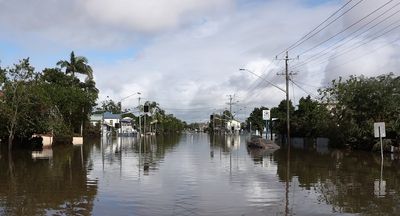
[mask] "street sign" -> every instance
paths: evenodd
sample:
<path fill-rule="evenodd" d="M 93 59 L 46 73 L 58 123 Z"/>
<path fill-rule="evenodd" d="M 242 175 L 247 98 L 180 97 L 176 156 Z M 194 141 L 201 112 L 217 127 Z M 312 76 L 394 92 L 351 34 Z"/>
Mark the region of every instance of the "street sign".
<path fill-rule="evenodd" d="M 270 110 L 263 110 L 262 112 L 263 120 L 270 120 Z"/>
<path fill-rule="evenodd" d="M 378 122 L 374 123 L 374 134 L 375 138 L 384 137 L 386 137 L 385 124 L 385 122 Z"/>

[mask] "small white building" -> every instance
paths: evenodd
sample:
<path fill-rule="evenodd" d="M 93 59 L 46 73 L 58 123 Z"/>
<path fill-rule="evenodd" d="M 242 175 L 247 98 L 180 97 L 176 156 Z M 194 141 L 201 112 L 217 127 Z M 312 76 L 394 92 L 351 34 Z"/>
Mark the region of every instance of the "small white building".
<path fill-rule="evenodd" d="M 227 120 L 225 127 L 227 130 L 233 133 L 237 133 L 240 132 L 241 127 L 241 123 L 238 121 L 233 119 L 228 121 Z"/>
<path fill-rule="evenodd" d="M 133 136 L 136 132 L 136 130 L 134 129 L 132 121 L 133 119 L 129 117 L 126 117 L 120 120 L 121 125 L 120 123 L 120 127 L 121 126 L 119 133 L 124 136 Z"/>
<path fill-rule="evenodd" d="M 104 113 L 103 114 L 103 130 L 107 131 L 111 131 L 113 127 L 114 128 L 120 128 L 120 123 L 121 115 L 119 114 L 114 114 L 110 112 L 106 112 Z"/>

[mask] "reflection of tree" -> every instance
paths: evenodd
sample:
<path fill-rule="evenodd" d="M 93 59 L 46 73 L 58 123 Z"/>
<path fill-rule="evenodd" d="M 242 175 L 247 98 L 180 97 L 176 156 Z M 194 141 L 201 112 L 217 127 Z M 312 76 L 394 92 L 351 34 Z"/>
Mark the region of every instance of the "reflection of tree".
<path fill-rule="evenodd" d="M 249 155 L 250 155 L 254 162 L 254 164 L 262 164 L 264 159 L 264 157 L 268 156 L 273 155 L 273 153 L 278 149 L 271 149 L 253 148 L 248 148 L 247 146 L 247 151 Z"/>
<path fill-rule="evenodd" d="M 4 186 L 0 186 L 0 208 L 4 210 L 0 214 L 13 215 L 45 215 L 47 210 L 52 210 L 55 214 L 72 215 L 81 214 L 88 215 L 92 212 L 94 198 L 97 193 L 97 181 L 90 181 L 87 177 L 87 163 L 82 164 L 80 147 L 67 146 L 69 147 L 57 147 L 53 148 L 53 160 L 42 160 L 32 161 L 30 152 L 17 152 L 13 153 L 11 162 L 12 168 L 8 165 L 8 158 L 0 158 L 0 184 Z M 83 161 L 87 161 L 89 152 L 88 147 L 83 147 Z"/>
<path fill-rule="evenodd" d="M 378 197 L 374 195 L 374 181 L 380 177 L 380 159 L 374 159 L 375 156 L 362 152 L 345 152 L 337 151 L 333 152 L 329 155 L 325 155 L 310 151 L 305 152 L 293 149 L 290 160 L 290 180 L 293 176 L 297 176 L 301 187 L 308 190 L 313 189 L 320 193 L 319 201 L 332 205 L 333 212 L 346 213 L 356 213 L 378 215 L 396 214 L 400 208 L 400 198 L 399 194 L 400 190 L 400 173 L 397 168 L 400 161 L 385 161 L 384 164 L 383 178 L 386 182 L 386 196 L 382 197 Z M 280 180 L 284 181 L 286 176 L 286 156 L 285 151 L 278 151 L 273 155 L 278 165 L 278 175 Z"/>

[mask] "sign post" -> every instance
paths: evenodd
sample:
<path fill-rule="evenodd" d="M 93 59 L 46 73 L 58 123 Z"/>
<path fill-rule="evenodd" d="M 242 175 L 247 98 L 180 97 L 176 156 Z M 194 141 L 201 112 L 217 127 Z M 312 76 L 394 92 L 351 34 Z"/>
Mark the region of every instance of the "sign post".
<path fill-rule="evenodd" d="M 265 119 L 266 123 L 266 140 L 268 137 L 268 130 L 269 132 L 268 127 L 268 121 L 270 118 L 270 110 L 262 110 L 262 116 L 264 121 Z M 272 141 L 272 136 L 271 139 Z"/>
<path fill-rule="evenodd" d="M 374 134 L 375 138 L 380 138 L 381 152 L 381 164 L 380 179 L 378 185 L 378 196 L 380 196 L 385 195 L 384 191 L 385 191 L 386 182 L 384 181 L 383 180 L 383 144 L 382 137 L 386 137 L 385 122 L 377 122 L 375 123 L 374 124 Z"/>
<path fill-rule="evenodd" d="M 385 122 L 377 122 L 375 123 L 374 124 L 374 134 L 375 138 L 380 138 L 381 152 L 381 157 L 383 161 L 383 144 L 382 137 L 386 137 Z"/>

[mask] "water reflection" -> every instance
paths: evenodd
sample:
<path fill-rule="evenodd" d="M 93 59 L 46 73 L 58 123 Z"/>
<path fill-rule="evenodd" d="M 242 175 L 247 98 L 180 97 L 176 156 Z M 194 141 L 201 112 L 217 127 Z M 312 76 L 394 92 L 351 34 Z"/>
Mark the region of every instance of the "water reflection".
<path fill-rule="evenodd" d="M 91 140 L 79 146 L 66 146 L 52 148 L 52 158 L 50 151 L 37 153 L 18 151 L 9 156 L 2 149 L 0 161 L 0 215 L 160 215 L 341 215 L 345 214 L 388 215 L 396 215 L 399 209 L 400 173 L 398 169 L 400 161 L 397 157 L 385 157 L 382 164 L 380 156 L 364 152 L 353 152 L 327 149 L 325 145 L 326 140 L 291 140 L 296 143 L 292 146 L 289 161 L 286 147 L 273 152 L 263 150 L 259 151 L 247 149 L 245 136 L 194 134 L 186 134 L 181 136 L 147 136 L 140 139 L 124 137 L 105 138 L 97 140 Z"/>
<path fill-rule="evenodd" d="M 87 178 L 87 171 L 90 166 L 90 162 L 88 161 L 89 149 L 86 149 L 81 156 L 81 150 L 71 146 L 67 147 L 56 147 L 52 149 L 46 149 L 41 152 L 16 151 L 6 157 L 0 158 L 0 215 L 37 215 L 52 214 L 75 215 L 89 215 L 93 208 L 93 204 L 97 191 L 97 180 Z M 85 162 L 82 167 L 81 160 L 82 156 Z"/>
<path fill-rule="evenodd" d="M 161 164 L 165 155 L 165 154 L 176 146 L 180 138 L 179 136 L 142 136 L 141 138 L 131 137 L 108 137 L 104 136 L 101 140 L 100 145 L 100 149 L 102 157 L 102 168 L 104 172 L 106 168 L 118 164 L 120 173 L 121 176 L 125 160 L 129 163 L 134 162 L 137 169 L 138 175 L 148 175 L 149 172 L 157 170 L 160 162 Z"/>

